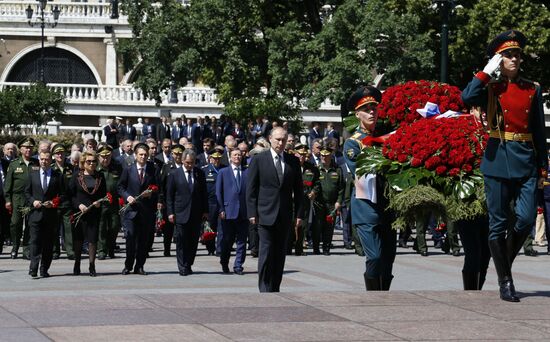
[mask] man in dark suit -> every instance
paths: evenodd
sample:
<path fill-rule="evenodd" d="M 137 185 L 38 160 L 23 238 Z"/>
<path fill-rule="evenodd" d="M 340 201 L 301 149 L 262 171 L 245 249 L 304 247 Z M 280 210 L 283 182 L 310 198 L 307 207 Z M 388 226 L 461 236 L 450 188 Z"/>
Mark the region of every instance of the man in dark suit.
<path fill-rule="evenodd" d="M 159 184 L 157 180 L 155 165 L 151 162 L 147 162 L 149 147 L 143 143 L 139 143 L 134 147 L 135 163 L 124 169 L 118 183 L 118 189 L 119 195 L 123 198 L 125 203 L 131 204 L 129 208 L 122 214 L 123 226 L 126 231 L 126 255 L 125 266 L 122 272 L 124 275 L 129 274 L 133 267 L 135 274 L 147 275 L 143 268 L 146 260 L 146 255 L 148 251 L 150 233 L 154 226 L 155 212 L 162 206 L 158 201 L 158 191 L 151 191 L 147 192 L 137 200 L 135 199 L 151 186 L 158 188 Z"/>
<path fill-rule="evenodd" d="M 118 140 L 119 132 L 117 128 L 115 122 L 114 124 L 113 119 L 109 119 L 108 121 L 107 119 L 107 124 L 103 129 L 103 134 L 104 134 L 106 138 L 105 142 L 109 145 L 115 149 L 119 146 Z"/>
<path fill-rule="evenodd" d="M 258 230 L 260 243 L 259 250 L 258 270 L 259 278 L 259 292 L 279 292 L 284 267 L 289 229 L 290 225 L 300 225 L 303 217 L 303 198 L 302 194 L 303 188 L 300 165 L 296 157 L 284 152 L 288 133 L 282 128 L 274 128 L 271 132 L 269 137 L 271 148 L 254 156 L 248 169 L 247 196 L 247 212 L 251 224 L 258 223 Z M 296 222 L 292 222 L 291 212 L 296 212 Z"/>
<path fill-rule="evenodd" d="M 204 125 L 204 120 L 202 117 L 198 117 L 197 122 L 192 128 L 191 139 L 192 144 L 194 145 L 197 152 L 198 153 L 202 153 L 203 151 L 202 140 L 208 137 L 211 137 L 211 133 L 210 128 Z"/>
<path fill-rule="evenodd" d="M 246 171 L 242 169 L 241 162 L 243 157 L 240 150 L 235 149 L 230 152 L 231 157 L 231 161 L 229 166 L 220 170 L 216 184 L 216 196 L 219 208 L 223 234 L 220 262 L 224 273 L 229 273 L 229 269 L 228 265 L 233 244 L 236 240 L 236 254 L 233 269 L 235 274 L 243 275 L 243 266 L 246 255 L 246 246 L 248 231 L 248 220 L 246 212 Z"/>
<path fill-rule="evenodd" d="M 183 166 L 175 170 L 168 175 L 168 180 L 166 190 L 166 198 L 167 212 L 169 221 L 175 225 L 176 251 L 178 271 L 181 276 L 186 276 L 193 273 L 192 268 L 196 254 L 201 226 L 202 221 L 206 220 L 208 215 L 208 207 L 206 182 L 204 173 L 198 168 L 195 165 L 196 154 L 193 150 L 187 149 L 182 154 Z"/>
<path fill-rule="evenodd" d="M 234 127 L 231 133 L 232 136 L 236 139 L 237 143 L 243 142 L 245 139 L 245 133 L 241 126 L 239 122 L 235 122 Z"/>
<path fill-rule="evenodd" d="M 169 140 L 171 137 L 171 129 L 170 125 L 166 116 L 162 116 L 161 118 L 161 122 L 160 124 L 156 126 L 156 135 L 157 143 L 160 145 L 164 139 L 168 138 Z"/>
<path fill-rule="evenodd" d="M 172 142 L 170 138 L 164 138 L 161 142 L 161 152 L 155 156 L 156 162 L 154 162 L 158 165 L 160 164 L 161 166 L 169 163 L 172 159 L 171 150 L 172 146 Z"/>
<path fill-rule="evenodd" d="M 310 146 L 312 145 L 314 140 L 322 138 L 322 135 L 320 130 L 320 126 L 318 122 L 313 122 L 312 125 L 312 127 L 309 132 L 309 140 Z"/>
<path fill-rule="evenodd" d="M 205 138 L 202 143 L 203 145 L 203 152 L 197 155 L 197 165 L 200 169 L 201 168 L 209 163 L 209 152 L 213 149 L 214 145 L 214 140 L 211 138 Z"/>
<path fill-rule="evenodd" d="M 132 141 L 134 141 L 136 137 L 137 133 L 135 127 L 131 124 L 131 120 L 127 117 L 125 125 L 122 125 L 121 129 L 122 133 L 122 139 L 124 140 L 128 139 Z"/>
<path fill-rule="evenodd" d="M 184 126 L 183 126 L 181 118 L 177 118 L 172 128 L 171 129 L 171 138 L 174 143 L 178 143 L 179 139 L 183 136 L 183 130 Z"/>
<path fill-rule="evenodd" d="M 154 139 L 156 142 L 156 129 L 155 125 L 151 123 L 149 118 L 145 117 L 144 120 L 143 124 L 142 131 L 141 141 L 144 142 L 148 139 Z"/>
<path fill-rule="evenodd" d="M 53 244 L 54 240 L 57 236 L 57 229 L 59 225 L 57 210 L 57 204 L 54 205 L 54 198 L 63 192 L 63 176 L 57 171 L 50 168 L 52 159 L 50 151 L 40 151 L 39 156 L 40 169 L 36 171 L 31 171 L 29 175 L 29 181 L 25 189 L 25 193 L 27 205 L 32 208 L 28 218 L 30 237 L 30 267 L 29 274 L 35 279 L 38 275 L 38 269 L 40 264 L 40 277 L 49 277 L 48 270 L 51 264 L 53 253 Z"/>

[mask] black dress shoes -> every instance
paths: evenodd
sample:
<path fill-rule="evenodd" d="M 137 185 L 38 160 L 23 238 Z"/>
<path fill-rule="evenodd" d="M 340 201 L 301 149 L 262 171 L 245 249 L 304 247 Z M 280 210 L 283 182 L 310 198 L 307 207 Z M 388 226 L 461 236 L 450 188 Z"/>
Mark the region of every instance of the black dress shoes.
<path fill-rule="evenodd" d="M 29 270 L 29 274 L 32 278 L 36 278 L 38 277 L 38 273 L 35 269 L 34 272 L 32 269 L 30 272 Z"/>
<path fill-rule="evenodd" d="M 524 253 L 525 255 L 526 256 L 536 257 L 538 255 L 538 251 L 534 249 L 528 249 L 527 251 L 526 249 Z"/>
<path fill-rule="evenodd" d="M 97 275 L 95 268 L 95 265 L 90 265 L 89 268 L 89 273 L 90 277 L 96 277 Z"/>
<path fill-rule="evenodd" d="M 458 257 L 460 256 L 460 252 L 458 250 L 454 250 L 452 253 L 453 256 Z"/>
<path fill-rule="evenodd" d="M 81 274 L 80 265 L 80 264 L 77 265 L 76 263 L 73 268 L 73 275 L 79 275 Z"/>
<path fill-rule="evenodd" d="M 224 274 L 229 274 L 230 272 L 228 265 L 222 265 L 222 270 Z"/>
<path fill-rule="evenodd" d="M 234 272 L 236 275 L 244 275 L 244 273 L 243 269 L 235 269 Z"/>
<path fill-rule="evenodd" d="M 122 275 L 128 275 L 130 273 L 129 269 L 125 268 L 122 270 Z"/>
<path fill-rule="evenodd" d="M 184 268 L 184 270 L 180 272 L 180 275 L 183 276 L 187 276 L 192 274 L 193 273 L 191 269 L 192 268 Z"/>
<path fill-rule="evenodd" d="M 40 271 L 40 277 L 45 278 L 51 277 L 50 276 L 50 274 L 46 271 Z"/>
<path fill-rule="evenodd" d="M 134 270 L 134 274 L 145 275 L 147 275 L 147 272 L 143 270 L 145 269 L 143 267 L 139 267 L 141 268 L 138 268 Z"/>
<path fill-rule="evenodd" d="M 422 251 L 421 250 L 420 255 L 426 257 L 428 256 L 428 252 L 426 251 Z"/>
<path fill-rule="evenodd" d="M 165 250 L 164 253 L 164 257 L 170 257 L 171 255 L 171 254 L 170 250 Z"/>

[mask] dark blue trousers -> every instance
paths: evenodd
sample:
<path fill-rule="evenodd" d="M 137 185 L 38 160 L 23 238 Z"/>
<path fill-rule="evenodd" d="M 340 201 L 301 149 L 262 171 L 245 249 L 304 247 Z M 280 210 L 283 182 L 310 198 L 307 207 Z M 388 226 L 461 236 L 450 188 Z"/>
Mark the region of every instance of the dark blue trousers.
<path fill-rule="evenodd" d="M 364 223 L 355 224 L 357 229 L 357 233 L 361 242 L 366 258 L 366 274 L 368 278 L 379 278 L 377 277 L 390 278 L 392 275 L 392 270 L 396 252 L 396 231 L 392 229 L 389 223 L 385 223 L 383 219 L 383 209 L 369 201 L 369 205 L 364 207 L 368 212 L 364 213 L 365 218 Z"/>
<path fill-rule="evenodd" d="M 248 232 L 248 219 L 233 219 L 231 220 L 221 220 L 221 224 L 223 232 L 223 237 L 220 261 L 221 265 L 227 265 L 229 262 L 232 247 L 234 242 L 236 242 L 236 253 L 233 270 L 242 270 L 246 255 L 246 244 Z"/>
<path fill-rule="evenodd" d="M 138 269 L 144 266 L 146 260 L 146 256 L 149 248 L 149 237 L 154 225 L 154 216 L 142 212 L 138 212 L 136 216 L 132 219 L 124 217 L 123 224 L 126 234 L 126 255 L 125 266 L 127 270 Z"/>
<path fill-rule="evenodd" d="M 511 202 L 516 203 L 513 209 L 513 213 L 516 223 L 514 229 L 516 232 L 525 234 L 532 229 L 535 224 L 537 209 L 536 193 L 537 187 L 537 177 L 531 177 L 520 179 L 506 179 L 495 177 L 485 176 L 484 178 L 488 212 L 489 216 L 489 240 L 494 240 L 499 238 L 505 238 L 509 223 L 511 207 Z"/>

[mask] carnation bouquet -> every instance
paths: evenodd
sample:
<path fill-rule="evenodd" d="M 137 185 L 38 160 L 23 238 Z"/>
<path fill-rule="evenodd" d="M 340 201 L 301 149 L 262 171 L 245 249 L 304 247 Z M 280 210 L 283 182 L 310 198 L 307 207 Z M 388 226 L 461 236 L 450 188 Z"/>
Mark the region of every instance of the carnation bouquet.
<path fill-rule="evenodd" d="M 153 184 L 151 185 L 149 185 L 148 188 L 141 193 L 136 197 L 135 198 L 133 203 L 144 197 L 147 194 L 152 194 L 150 193 L 158 192 L 158 186 L 157 186 Z M 127 205 L 123 205 L 119 212 L 120 215 L 124 214 L 127 209 L 133 204 L 130 203 L 125 204 Z"/>
<path fill-rule="evenodd" d="M 50 205 L 52 209 L 55 209 L 59 207 L 61 200 L 59 196 L 58 195 L 53 198 L 53 199 L 48 201 L 42 202 L 41 203 L 42 206 L 46 207 Z M 35 208 L 31 207 L 21 207 L 19 210 L 23 217 L 25 217 Z"/>
<path fill-rule="evenodd" d="M 104 202 L 108 202 L 106 203 L 112 204 L 113 200 L 112 194 L 109 192 L 107 192 L 105 197 L 102 198 L 94 202 L 90 205 L 86 207 L 87 208 L 83 211 L 78 212 L 72 215 L 70 219 L 72 223 L 74 223 L 75 228 L 78 224 L 83 215 L 88 212 L 88 210 L 92 208 L 94 205 L 103 203 Z"/>
<path fill-rule="evenodd" d="M 200 237 L 200 241 L 202 244 L 206 244 L 207 242 L 212 241 L 216 238 L 217 233 L 212 230 L 208 221 L 204 221 L 202 229 L 203 231 Z"/>

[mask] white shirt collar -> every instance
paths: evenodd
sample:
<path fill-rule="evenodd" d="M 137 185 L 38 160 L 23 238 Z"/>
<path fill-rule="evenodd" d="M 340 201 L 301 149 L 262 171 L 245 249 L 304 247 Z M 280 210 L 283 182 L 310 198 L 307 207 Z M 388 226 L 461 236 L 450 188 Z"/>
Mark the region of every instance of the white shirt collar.
<path fill-rule="evenodd" d="M 275 158 L 278 154 L 275 152 L 273 148 L 270 149 L 272 157 L 274 160 Z M 283 153 L 282 153 L 280 155 L 279 153 L 279 157 L 281 158 L 281 161 L 284 161 Z"/>

